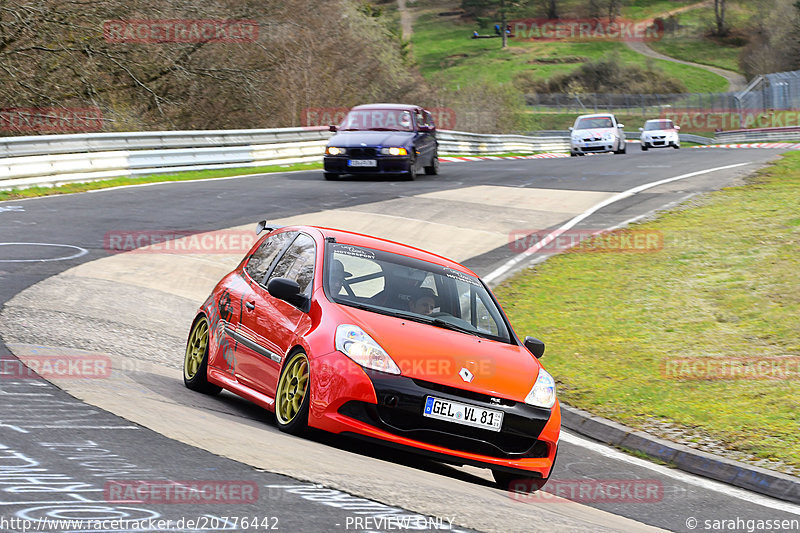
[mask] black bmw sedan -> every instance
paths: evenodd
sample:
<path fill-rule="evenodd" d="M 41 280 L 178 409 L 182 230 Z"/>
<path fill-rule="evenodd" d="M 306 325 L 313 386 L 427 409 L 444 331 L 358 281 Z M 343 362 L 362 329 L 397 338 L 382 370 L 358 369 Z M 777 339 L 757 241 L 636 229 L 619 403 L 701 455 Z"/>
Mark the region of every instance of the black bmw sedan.
<path fill-rule="evenodd" d="M 324 154 L 324 177 L 329 180 L 334 180 L 345 174 L 365 174 L 396 175 L 402 179 L 413 180 L 421 169 L 428 175 L 437 175 L 439 163 L 434 121 L 430 112 L 418 106 L 397 104 L 367 104 L 352 108 L 339 126 L 331 126 L 331 130 L 337 133 L 329 141 Z"/>

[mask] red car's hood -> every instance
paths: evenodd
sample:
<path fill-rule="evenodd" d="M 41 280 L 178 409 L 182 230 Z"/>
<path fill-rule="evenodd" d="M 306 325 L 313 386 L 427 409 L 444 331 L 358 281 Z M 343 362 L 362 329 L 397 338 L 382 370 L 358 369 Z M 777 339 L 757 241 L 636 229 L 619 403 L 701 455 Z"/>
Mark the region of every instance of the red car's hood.
<path fill-rule="evenodd" d="M 499 342 L 430 325 L 361 310 L 342 305 L 340 309 L 352 319 L 351 323 L 360 327 L 376 341 L 392 358 L 404 376 L 523 402 L 533 386 L 541 366 L 534 356 L 523 347 Z M 474 377 L 468 383 L 460 374 L 465 367 Z"/>

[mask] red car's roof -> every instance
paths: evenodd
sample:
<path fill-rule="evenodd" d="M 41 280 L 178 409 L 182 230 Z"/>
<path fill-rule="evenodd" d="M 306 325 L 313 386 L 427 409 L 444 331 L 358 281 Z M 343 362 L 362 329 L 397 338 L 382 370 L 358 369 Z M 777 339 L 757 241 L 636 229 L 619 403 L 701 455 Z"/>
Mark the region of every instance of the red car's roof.
<path fill-rule="evenodd" d="M 347 231 L 330 228 L 314 226 L 292 226 L 297 229 L 312 228 L 317 230 L 325 237 L 334 237 L 338 243 L 364 247 L 398 254 L 426 261 L 450 268 L 478 277 L 474 272 L 460 264 L 439 255 L 407 245 L 388 240 Z"/>

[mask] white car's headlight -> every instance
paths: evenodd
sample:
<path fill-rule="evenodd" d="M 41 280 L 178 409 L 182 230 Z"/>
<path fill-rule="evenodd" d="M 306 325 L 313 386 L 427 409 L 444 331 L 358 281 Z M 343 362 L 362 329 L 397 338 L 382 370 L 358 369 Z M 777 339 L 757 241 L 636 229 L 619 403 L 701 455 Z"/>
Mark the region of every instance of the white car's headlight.
<path fill-rule="evenodd" d="M 400 369 L 384 349 L 358 326 L 345 324 L 337 326 L 335 338 L 335 348 L 363 367 L 391 374 L 401 374 Z"/>
<path fill-rule="evenodd" d="M 346 149 L 344 148 L 334 146 L 330 146 L 326 148 L 326 154 L 335 156 L 338 155 L 343 155 L 346 153 Z"/>
<path fill-rule="evenodd" d="M 552 408 L 556 400 L 556 388 L 554 379 L 546 370 L 540 369 L 537 379 L 532 389 L 525 399 L 525 403 L 537 407 Z"/>
<path fill-rule="evenodd" d="M 407 149 L 402 147 L 385 147 L 380 149 L 380 153 L 383 155 L 391 155 L 395 156 L 402 155 L 408 155 Z"/>

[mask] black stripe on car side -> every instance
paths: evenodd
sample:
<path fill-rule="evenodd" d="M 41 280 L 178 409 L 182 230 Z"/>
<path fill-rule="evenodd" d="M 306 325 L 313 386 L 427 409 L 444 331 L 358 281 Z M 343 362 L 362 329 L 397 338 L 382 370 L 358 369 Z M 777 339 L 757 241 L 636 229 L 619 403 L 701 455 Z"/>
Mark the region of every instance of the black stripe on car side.
<path fill-rule="evenodd" d="M 262 346 L 251 339 L 233 330 L 227 325 L 225 327 L 225 333 L 236 341 L 257 353 L 276 362 L 281 362 L 282 358 L 280 355 L 273 352 Z"/>

